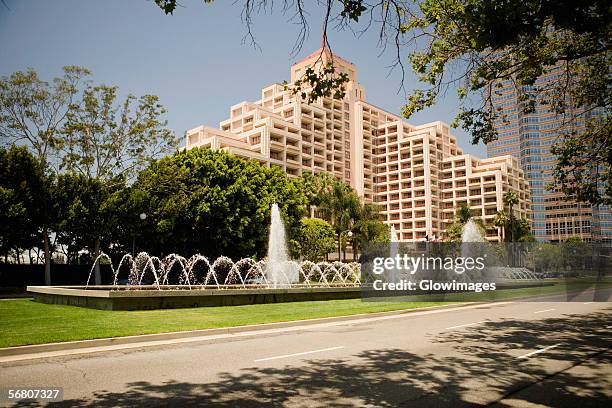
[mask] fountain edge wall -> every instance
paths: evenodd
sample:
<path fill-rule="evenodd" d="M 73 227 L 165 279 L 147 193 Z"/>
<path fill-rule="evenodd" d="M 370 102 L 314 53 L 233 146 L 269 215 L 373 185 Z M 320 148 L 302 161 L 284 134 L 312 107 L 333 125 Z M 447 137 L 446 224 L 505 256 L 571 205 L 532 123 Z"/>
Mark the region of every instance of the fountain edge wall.
<path fill-rule="evenodd" d="M 110 287 L 96 287 L 85 290 L 83 286 L 64 286 L 60 287 L 38 286 L 28 286 L 27 290 L 37 302 L 49 304 L 67 305 L 104 310 L 145 310 L 200 307 L 231 306 L 254 304 L 349 299 L 361 298 L 361 287 L 274 288 L 240 289 L 223 290 L 213 289 L 149 290 L 145 289 L 133 290 L 110 290 Z"/>

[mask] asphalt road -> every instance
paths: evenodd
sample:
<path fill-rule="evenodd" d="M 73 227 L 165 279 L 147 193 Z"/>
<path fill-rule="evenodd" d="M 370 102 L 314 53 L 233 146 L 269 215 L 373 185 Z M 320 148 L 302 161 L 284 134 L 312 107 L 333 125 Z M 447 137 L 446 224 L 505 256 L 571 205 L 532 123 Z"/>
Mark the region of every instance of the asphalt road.
<path fill-rule="evenodd" d="M 514 302 L 482 305 L 424 314 L 410 314 L 356 324 L 348 322 L 334 325 L 279 333 L 269 333 L 253 337 L 188 343 L 0 364 L 0 387 L 63 387 L 65 400 L 57 406 L 281 406 L 459 407 L 463 406 L 532 407 L 598 407 L 608 405 L 612 399 L 612 303 L 590 302 L 553 303 Z"/>

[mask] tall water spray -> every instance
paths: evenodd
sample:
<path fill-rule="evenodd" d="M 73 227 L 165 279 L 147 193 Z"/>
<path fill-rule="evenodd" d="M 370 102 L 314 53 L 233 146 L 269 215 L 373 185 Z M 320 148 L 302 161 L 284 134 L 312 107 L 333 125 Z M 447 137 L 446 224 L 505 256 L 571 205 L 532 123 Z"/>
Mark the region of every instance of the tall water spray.
<path fill-rule="evenodd" d="M 390 231 L 390 241 L 391 243 L 395 243 L 399 241 L 398 237 L 397 232 L 394 225 L 392 225 Z"/>
<path fill-rule="evenodd" d="M 481 231 L 478 225 L 471 219 L 463 226 L 462 237 L 462 242 L 466 243 L 467 242 L 487 242 Z"/>
<path fill-rule="evenodd" d="M 266 275 L 268 282 L 275 285 L 282 284 L 289 284 L 299 281 L 299 274 L 297 270 L 291 262 L 288 253 L 285 229 L 278 205 L 274 203 L 271 209 L 271 221 L 268 245 L 268 256 L 266 268 Z"/>
<path fill-rule="evenodd" d="M 480 228 L 473 219 L 469 219 L 463 228 L 462 235 L 461 255 L 464 259 L 469 258 L 475 258 L 487 255 L 482 251 L 487 247 L 479 243 L 485 243 L 486 240 Z M 463 279 L 469 281 L 477 278 L 473 272 L 464 274 L 462 271 L 460 274 Z M 484 274 L 487 271 L 483 271 Z"/>
<path fill-rule="evenodd" d="M 392 225 L 390 231 L 390 257 L 395 259 L 398 254 L 399 250 L 399 240 L 397 232 L 394 225 Z M 389 269 L 387 273 L 387 280 L 390 282 L 395 282 L 399 280 L 399 271 L 395 269 Z"/>

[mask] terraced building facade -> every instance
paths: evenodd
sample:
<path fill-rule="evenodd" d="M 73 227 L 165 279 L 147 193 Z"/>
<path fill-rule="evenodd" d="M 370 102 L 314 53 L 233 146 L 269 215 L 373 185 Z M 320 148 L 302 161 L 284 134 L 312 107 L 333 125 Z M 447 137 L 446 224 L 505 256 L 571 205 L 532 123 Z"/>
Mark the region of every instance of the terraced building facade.
<path fill-rule="evenodd" d="M 510 156 L 482 160 L 463 153 L 446 122 L 435 122 L 416 126 L 406 122 L 400 117 L 367 102 L 364 87 L 357 81 L 358 71 L 355 65 L 323 48 L 291 66 L 291 83 L 302 77 L 309 66 L 318 69 L 332 60 L 337 70 L 346 74 L 349 78 L 344 99 L 322 98 L 309 104 L 278 83 L 262 88 L 260 100 L 253 102 L 242 102 L 230 108 L 230 117 L 216 128 L 202 125 L 186 132 L 186 148 L 205 146 L 215 150 L 224 150 L 240 157 L 283 169 L 290 176 L 299 176 L 305 172 L 327 172 L 351 185 L 365 201 L 379 203 L 384 223 L 395 226 L 400 240 L 410 242 L 443 237 L 457 207 L 463 203 L 469 204 L 473 212 L 485 220 L 488 240 L 495 241 L 503 240 L 503 231 L 492 224 L 495 213 L 503 208 L 503 193 L 510 190 L 517 191 L 520 201 L 514 210 L 518 217 L 529 217 L 529 193 L 517 160 Z"/>

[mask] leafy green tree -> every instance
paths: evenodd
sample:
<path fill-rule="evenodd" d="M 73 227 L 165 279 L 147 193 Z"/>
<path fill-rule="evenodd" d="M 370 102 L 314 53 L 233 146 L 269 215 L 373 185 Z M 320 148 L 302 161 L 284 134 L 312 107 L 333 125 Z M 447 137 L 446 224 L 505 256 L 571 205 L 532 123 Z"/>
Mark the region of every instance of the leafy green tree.
<path fill-rule="evenodd" d="M 43 167 L 44 172 L 48 172 L 50 168 L 56 168 L 60 163 L 59 153 L 64 144 L 60 132 L 72 103 L 79 94 L 81 85 L 90 73 L 87 69 L 76 66 L 65 66 L 63 76 L 54 78 L 51 84 L 40 79 L 35 71 L 31 69 L 24 72 L 19 71 L 0 79 L 0 132 L 2 143 L 8 146 L 15 144 L 28 146 Z M 50 285 L 51 246 L 49 235 L 49 226 L 52 222 L 52 216 L 54 203 L 44 201 L 46 196 L 40 196 L 39 200 L 44 204 L 40 212 L 42 216 L 40 222 L 45 258 L 45 283 Z"/>
<path fill-rule="evenodd" d="M 455 242 L 459 243 L 462 242 L 462 238 L 463 226 L 465 225 L 457 222 L 453 222 L 452 224 L 447 227 L 446 232 L 445 239 L 444 237 L 445 242 Z"/>
<path fill-rule="evenodd" d="M 393 65 L 401 70 L 403 88 L 405 75 L 402 55 L 408 54 L 408 63 L 424 87 L 411 91 L 401 111 L 406 118 L 433 105 L 450 90 L 456 90 L 461 106 L 453 124 L 461 127 L 472 135 L 473 143 L 490 142 L 498 138 L 495 123 L 506 124 L 509 119 L 493 106 L 493 100 L 499 93 L 502 82 L 510 83 L 516 88 L 523 113 L 531 113 L 539 106 L 549 109 L 571 124 L 584 120 L 587 132 L 575 133 L 569 125 L 551 150 L 559 159 L 554 171 L 555 185 L 569 199 L 598 204 L 612 204 L 611 117 L 612 90 L 610 70 L 612 53 L 612 12 L 607 0 L 427 0 L 378 2 L 370 3 L 364 0 L 326 0 L 315 4 L 324 8 L 323 41 L 329 50 L 328 23 L 333 21 L 338 28 L 350 28 L 362 34 L 364 30 L 373 29 L 379 34 L 381 47 L 393 46 Z M 347 78 L 335 71 L 333 63 L 318 70 L 308 70 L 291 86 L 295 94 L 310 102 L 322 96 L 343 97 Z M 280 2 L 283 11 L 291 11 L 299 29 L 294 52 L 299 51 L 309 31 L 308 1 L 298 0 L 292 2 Z M 254 44 L 253 26 L 254 14 L 272 9 L 278 4 L 267 0 L 256 2 L 246 0 L 238 3 L 243 7 L 241 16 L 246 25 L 247 36 Z M 561 80 L 554 86 L 539 83 L 538 79 L 552 66 L 562 66 Z M 177 0 L 156 0 L 156 4 L 167 14 L 173 14 L 177 5 Z"/>
<path fill-rule="evenodd" d="M 162 117 L 166 112 L 156 96 L 147 95 L 137 98 L 131 95 L 121 102 L 117 102 L 117 87 L 91 86 L 85 79 L 91 74 L 86 68 L 70 66 L 64 68 L 64 76 L 54 79 L 52 85 L 39 79 L 35 71 L 17 72 L 0 80 L 0 131 L 6 144 L 25 143 L 43 164 L 45 172 L 62 171 L 92 179 L 88 181 L 71 177 L 71 183 L 75 183 L 86 191 L 92 192 L 91 187 L 100 184 L 99 188 L 94 189 L 98 195 L 91 200 L 81 197 L 80 206 L 95 202 L 95 207 L 81 207 L 79 211 L 86 211 L 91 217 L 88 233 L 101 238 L 87 246 L 97 257 L 102 244 L 100 240 L 109 224 L 98 222 L 105 194 L 113 194 L 114 189 L 122 187 L 127 180 L 133 180 L 137 173 L 157 158 L 175 149 L 178 142 Z M 50 256 L 49 227 L 53 223 L 52 214 L 55 202 L 44 202 L 41 223 L 45 250 L 46 276 L 50 276 Z M 67 227 L 73 224 L 63 218 L 58 225 Z M 99 266 L 96 264 L 96 282 L 99 283 Z M 58 195 L 71 192 L 58 190 Z"/>
<path fill-rule="evenodd" d="M 80 99 L 71 105 L 61 130 L 64 137 L 61 169 L 89 178 L 91 182 L 80 181 L 95 187 L 91 193 L 95 193 L 100 208 L 105 199 L 104 195 L 114 188 L 123 186 L 126 180 L 134 179 L 137 174 L 154 160 L 173 150 L 177 146 L 178 142 L 173 133 L 166 127 L 168 122 L 161 118 L 166 112 L 156 96 L 147 95 L 137 98 L 129 94 L 121 104 L 117 102 L 117 87 L 100 85 L 85 88 Z M 109 224 L 95 221 L 105 218 L 99 212 L 91 211 L 90 230 L 94 236 L 94 246 L 89 246 L 95 258 L 101 253 L 102 241 Z M 95 264 L 96 285 L 100 283 L 100 274 L 99 263 Z"/>
<path fill-rule="evenodd" d="M 57 242 L 66 247 L 68 258 L 76 259 L 80 250 L 85 249 L 95 257 L 103 249 L 106 253 L 115 238 L 111 234 L 114 230 L 115 218 L 118 214 L 111 197 L 122 186 L 109 187 L 96 178 L 91 178 L 87 176 L 72 173 L 58 175 L 53 191 L 53 197 L 56 202 L 63 203 L 59 207 L 55 229 L 57 233 Z M 101 283 L 97 277 L 96 284 Z"/>
<path fill-rule="evenodd" d="M 121 182 L 127 179 L 134 179 L 137 173 L 145 168 L 155 160 L 174 150 L 179 143 L 171 130 L 167 128 L 167 121 L 162 118 L 166 111 L 159 101 L 157 96 L 145 95 L 139 98 L 129 94 L 123 102 L 117 102 L 117 87 L 100 85 L 84 89 L 80 100 L 72 104 L 62 129 L 64 137 L 64 152 L 61 163 L 62 169 L 96 179 L 105 184 Z"/>
<path fill-rule="evenodd" d="M 556 186 L 565 193 L 566 198 L 598 204 L 610 203 L 611 162 L 607 153 L 612 149 L 609 108 L 612 100 L 610 73 L 612 22 L 609 2 L 601 0 L 571 1 L 533 0 L 424 0 L 418 2 L 418 10 L 406 13 L 400 31 L 412 36 L 414 49 L 409 58 L 413 70 L 426 87 L 412 92 L 402 113 L 406 118 L 432 105 L 451 88 L 455 88 L 463 106 L 453 122 L 472 134 L 473 143 L 494 141 L 497 137 L 495 123 L 507 124 L 508 120 L 493 103 L 504 82 L 512 84 L 518 94 L 522 113 L 527 114 L 543 107 L 563 117 L 566 123 L 573 124 L 585 118 L 587 131 L 583 135 L 573 132 L 571 125 L 559 130 L 565 132 L 551 151 L 560 158 L 554 172 Z M 560 79 L 554 87 L 537 81 L 552 66 L 562 66 Z M 473 103 L 477 94 L 481 103 Z"/>
<path fill-rule="evenodd" d="M 300 188 L 300 181 L 291 179 L 279 168 L 268 168 L 254 161 L 246 161 L 225 152 L 214 152 L 206 148 L 197 148 L 179 152 L 156 161 L 140 174 L 130 191 L 139 210 L 148 214 L 139 229 L 142 235 L 144 248 L 154 253 L 165 254 L 176 252 L 184 254 L 202 253 L 212 257 L 223 255 L 236 259 L 247 256 L 262 257 L 266 255 L 271 204 L 278 204 L 290 234 L 299 227 L 299 221 L 304 212 L 306 199 Z"/>
<path fill-rule="evenodd" d="M 591 245 L 578 236 L 572 236 L 567 238 L 562 242 L 560 244 L 561 256 L 563 260 L 563 265 L 567 268 L 576 273 L 577 275 L 582 274 L 588 269 L 593 255 L 593 249 Z"/>
<path fill-rule="evenodd" d="M 129 252 L 136 254 L 142 249 L 147 249 L 143 246 L 146 242 L 144 238 L 148 232 L 146 228 L 148 215 L 148 204 L 146 192 L 131 186 L 121 188 L 113 188 L 104 203 L 105 213 L 109 220 L 106 231 L 107 235 L 112 238 L 109 242 L 109 246 L 104 248 L 105 252 L 111 254 L 111 256 L 120 257 Z M 141 214 L 144 214 L 145 220 L 141 219 Z"/>
<path fill-rule="evenodd" d="M 49 180 L 45 174 L 43 165 L 24 147 L 13 146 L 8 149 L 0 148 L 0 252 L 8 260 L 8 252 L 14 250 L 17 255 L 17 262 L 22 249 L 28 249 L 41 244 L 40 228 L 44 223 L 44 206 L 49 189 Z"/>
<path fill-rule="evenodd" d="M 31 69 L 24 72 L 20 71 L 15 72 L 9 76 L 0 78 L 0 132 L 3 144 L 8 145 L 16 144 L 29 146 L 37 158 L 45 166 L 57 166 L 59 162 L 59 151 L 64 145 L 64 140 L 60 132 L 72 104 L 78 96 L 81 90 L 81 86 L 90 73 L 87 69 L 76 66 L 65 66 L 63 76 L 54 78 L 51 84 L 40 79 L 35 70 Z"/>
<path fill-rule="evenodd" d="M 511 236 L 509 232 L 511 228 L 508 227 L 511 225 L 511 217 L 509 212 L 504 209 L 497 211 L 494 217 L 493 222 L 494 225 L 500 228 L 502 228 L 508 232 L 505 236 L 506 240 L 511 240 Z"/>
<path fill-rule="evenodd" d="M 330 224 L 323 220 L 315 218 L 305 218 L 300 221 L 300 227 L 295 238 L 299 244 L 300 254 L 304 259 L 314 262 L 322 261 L 328 253 L 334 251 L 335 247 L 335 236 L 333 228 Z"/>
<path fill-rule="evenodd" d="M 609 116 L 585 119 L 586 123 L 586 131 L 579 133 L 574 131 L 564 136 L 561 141 L 551 148 L 551 153 L 557 157 L 558 161 L 554 171 L 555 185 L 549 186 L 563 192 L 565 196 L 581 201 L 597 204 L 609 204 L 612 200 L 612 153 L 612 121 Z"/>
<path fill-rule="evenodd" d="M 357 252 L 362 251 L 363 247 L 368 243 L 388 243 L 390 240 L 390 234 L 389 227 L 380 220 L 379 209 L 376 204 L 365 204 L 361 203 L 357 215 L 356 220 L 352 229 L 353 234 L 351 240 L 353 251 L 353 258 L 356 259 Z"/>
<path fill-rule="evenodd" d="M 555 245 L 548 243 L 538 243 L 534 249 L 534 267 L 537 272 L 547 272 L 558 271 L 562 263 L 561 247 L 559 245 Z"/>
<path fill-rule="evenodd" d="M 379 220 L 378 207 L 374 204 L 364 204 L 351 187 L 328 173 L 319 173 L 305 172 L 301 178 L 301 187 L 307 199 L 307 213 L 312 215 L 314 207 L 318 209 L 323 218 L 331 223 L 336 234 L 339 258 L 342 250 L 350 243 L 353 249 L 354 258 L 364 242 L 387 242 L 389 235 L 388 227 Z M 350 229 L 353 236 L 347 236 Z"/>
<path fill-rule="evenodd" d="M 321 197 L 325 194 L 330 193 L 335 182 L 336 178 L 330 174 L 325 172 L 315 173 L 306 170 L 301 177 L 302 189 L 307 199 L 307 210 L 308 216 L 312 216 L 313 212 L 312 213 L 313 208 L 319 206 L 321 203 Z"/>

